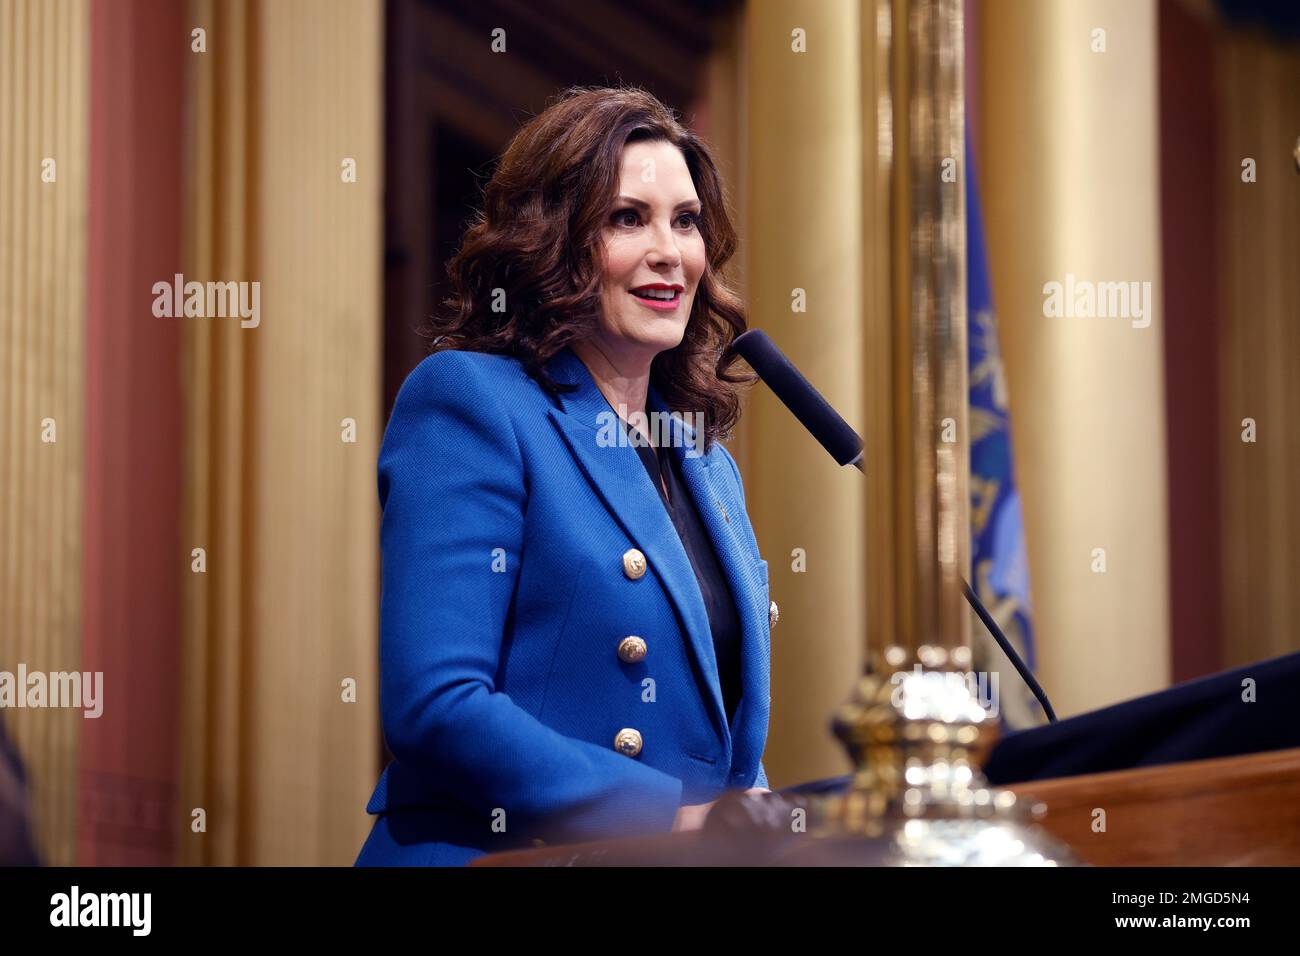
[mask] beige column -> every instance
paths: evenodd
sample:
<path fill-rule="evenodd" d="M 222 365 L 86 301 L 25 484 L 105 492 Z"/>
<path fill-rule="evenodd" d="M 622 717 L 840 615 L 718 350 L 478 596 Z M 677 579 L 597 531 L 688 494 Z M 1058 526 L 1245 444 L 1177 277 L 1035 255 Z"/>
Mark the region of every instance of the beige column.
<path fill-rule="evenodd" d="M 861 72 L 872 48 L 860 38 L 860 5 L 855 0 L 802 4 L 760 0 L 747 5 L 739 50 L 732 52 L 740 77 L 742 114 L 740 163 L 746 177 L 736 193 L 743 208 L 744 290 L 751 326 L 766 330 L 851 424 L 861 429 L 864 290 L 863 117 L 875 109 L 860 96 Z M 865 484 L 858 471 L 839 467 L 761 384 L 748 402 L 741 455 L 748 507 L 769 572 L 772 597 L 780 606 L 780 621 L 772 631 L 772 720 L 765 761 L 773 787 L 843 772 L 847 766 L 841 746 L 827 731 L 830 714 L 847 695 L 861 669 L 865 615 L 863 527 Z"/>
<path fill-rule="evenodd" d="M 1008 380 L 1017 476 L 1023 499 L 1041 680 L 1062 716 L 1163 688 L 1169 675 L 1166 485 L 1159 229 L 1156 6 L 1149 0 L 999 0 L 981 4 L 980 61 L 983 73 L 980 171 L 996 312 Z M 1046 317 L 1044 284 L 1066 282 L 1150 283 L 1154 301 L 1146 319 Z"/>
<path fill-rule="evenodd" d="M 187 279 L 260 282 L 260 322 L 249 329 L 230 319 L 190 320 L 188 535 L 186 546 L 206 548 L 207 572 L 186 575 L 184 807 L 206 809 L 207 833 L 181 835 L 185 863 L 346 865 L 352 863 L 371 825 L 363 809 L 378 772 L 376 455 L 384 424 L 380 405 L 382 5 L 334 0 L 277 0 L 270 2 L 195 3 L 194 22 L 208 29 L 209 53 L 194 60 L 195 106 Z"/>
<path fill-rule="evenodd" d="M 88 196 L 90 8 L 86 0 L 41 3 L 0 0 L 0 271 L 0 669 L 15 674 L 22 663 L 32 672 L 77 671 L 80 667 L 85 299 Z M 76 863 L 79 709 L 3 709 L 0 718 L 26 763 L 37 844 L 44 862 L 63 866 Z"/>

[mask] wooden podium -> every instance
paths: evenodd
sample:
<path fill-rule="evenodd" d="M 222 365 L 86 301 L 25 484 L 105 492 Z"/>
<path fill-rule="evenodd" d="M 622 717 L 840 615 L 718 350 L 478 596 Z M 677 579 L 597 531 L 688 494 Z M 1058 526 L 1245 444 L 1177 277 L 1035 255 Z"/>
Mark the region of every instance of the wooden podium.
<path fill-rule="evenodd" d="M 1300 866 L 1300 752 L 1300 748 L 1010 785 L 1005 788 L 1048 805 L 1039 825 L 1071 847 L 1082 861 L 1100 866 Z M 794 841 L 815 838 L 732 829 L 696 831 L 496 853 L 474 860 L 471 866 L 744 866 L 789 865 L 783 852 Z"/>
<path fill-rule="evenodd" d="M 1043 781 L 1006 787 L 1044 802 L 1049 808 L 1040 825 L 1072 848 L 1087 863 L 1110 866 L 1300 866 L 1300 748 Z M 1106 811 L 1105 832 L 1093 831 L 1094 810 Z"/>

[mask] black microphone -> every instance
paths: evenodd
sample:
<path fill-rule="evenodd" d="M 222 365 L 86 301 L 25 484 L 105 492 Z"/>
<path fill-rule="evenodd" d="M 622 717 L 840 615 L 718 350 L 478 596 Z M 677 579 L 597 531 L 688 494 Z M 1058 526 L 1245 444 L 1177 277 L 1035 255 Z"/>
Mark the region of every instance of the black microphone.
<path fill-rule="evenodd" d="M 756 329 L 743 333 L 734 340 L 730 350 L 745 359 L 764 382 L 840 465 L 852 464 L 863 470 L 864 442 L 763 331 Z M 963 579 L 963 593 L 1012 664 L 1041 705 L 1050 722 L 1056 723 L 1056 715 L 1044 691 L 967 582 Z"/>
<path fill-rule="evenodd" d="M 779 349 L 765 332 L 755 329 L 743 333 L 734 340 L 730 349 L 745 359 L 763 381 L 840 465 L 854 465 L 863 470 L 864 441 L 808 381 Z"/>

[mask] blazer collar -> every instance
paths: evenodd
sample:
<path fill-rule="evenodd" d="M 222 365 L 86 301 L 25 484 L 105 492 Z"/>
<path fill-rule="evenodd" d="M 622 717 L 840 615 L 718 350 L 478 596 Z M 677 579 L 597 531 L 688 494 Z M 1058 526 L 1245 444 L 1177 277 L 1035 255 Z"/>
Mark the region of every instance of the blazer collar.
<path fill-rule="evenodd" d="M 591 484 L 634 544 L 646 556 L 650 571 L 659 578 L 684 624 L 692 654 L 709 690 L 708 708 L 724 745 L 726 759 L 731 762 L 733 727 L 727 726 L 715 652 L 707 612 L 695 573 L 676 530 L 634 447 L 624 441 L 609 442 L 609 437 L 623 435 L 623 427 L 582 361 L 567 347 L 546 366 L 554 382 L 577 385 L 577 389 L 559 395 L 559 406 L 549 413 Z M 713 467 L 716 456 L 696 454 L 695 429 L 681 418 L 667 418 L 674 453 L 679 457 L 683 478 L 717 554 L 735 602 L 742 631 L 742 699 L 735 714 L 734 727 L 752 713 L 764 722 L 769 703 L 766 697 L 767 649 L 761 641 L 767 613 L 765 592 L 739 530 L 745 518 L 742 503 L 735 498 L 725 466 Z M 647 411 L 664 413 L 668 411 L 658 391 L 650 386 Z M 610 562 L 621 570 L 621 555 L 610 555 Z"/>

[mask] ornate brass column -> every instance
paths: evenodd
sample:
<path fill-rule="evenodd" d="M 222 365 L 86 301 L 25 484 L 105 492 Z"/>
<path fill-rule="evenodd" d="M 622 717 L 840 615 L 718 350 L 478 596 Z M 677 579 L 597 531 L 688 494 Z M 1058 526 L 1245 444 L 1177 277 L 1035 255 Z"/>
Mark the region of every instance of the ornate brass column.
<path fill-rule="evenodd" d="M 879 0 L 876 7 L 874 93 L 877 112 L 876 209 L 886 213 L 877 227 L 876 291 L 887 298 L 887 318 L 868 339 L 872 367 L 886 378 L 887 388 L 876 383 L 868 401 L 868 643 L 865 674 L 834 717 L 834 729 L 855 765 L 851 788 L 821 806 L 807 853 L 826 862 L 957 864 L 1056 863 L 1070 854 L 1031 824 L 1031 812 L 1010 793 L 987 788 L 978 765 L 997 731 L 980 701 L 978 677 L 970 672 L 969 615 L 961 589 L 969 564 L 966 299 L 965 270 L 963 32 L 961 0 Z"/>

